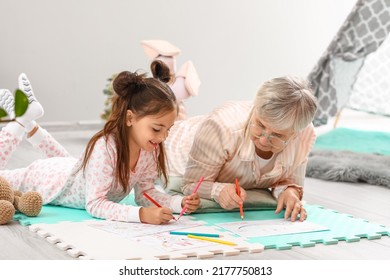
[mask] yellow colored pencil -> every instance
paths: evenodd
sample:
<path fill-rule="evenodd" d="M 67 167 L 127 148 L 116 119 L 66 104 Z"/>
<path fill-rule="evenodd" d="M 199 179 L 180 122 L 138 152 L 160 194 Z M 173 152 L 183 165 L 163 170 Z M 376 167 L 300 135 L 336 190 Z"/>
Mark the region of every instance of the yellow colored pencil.
<path fill-rule="evenodd" d="M 217 239 L 208 237 L 192 235 L 186 235 L 190 238 L 192 238 L 202 240 L 218 243 L 226 245 L 234 246 L 238 244 L 233 243 L 233 242 Z"/>

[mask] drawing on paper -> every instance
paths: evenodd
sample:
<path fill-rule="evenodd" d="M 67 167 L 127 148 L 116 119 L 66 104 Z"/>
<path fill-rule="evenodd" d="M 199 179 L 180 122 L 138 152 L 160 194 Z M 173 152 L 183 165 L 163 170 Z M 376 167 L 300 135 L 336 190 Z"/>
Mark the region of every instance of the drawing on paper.
<path fill-rule="evenodd" d="M 173 236 L 166 232 L 164 233 L 158 233 L 150 235 L 143 236 L 139 236 L 131 239 L 132 240 L 145 245 L 151 246 L 155 248 L 159 248 L 167 252 L 171 252 L 176 251 L 187 249 L 194 249 L 211 246 L 209 242 L 189 238 L 185 236 Z"/>
<path fill-rule="evenodd" d="M 99 230 L 103 230 L 120 236 L 120 237 L 134 241 L 152 247 L 161 249 L 167 252 L 171 252 L 186 249 L 195 249 L 210 246 L 210 243 L 204 241 L 191 239 L 185 236 L 171 235 L 169 232 L 201 226 L 205 224 L 203 221 L 193 221 L 188 217 L 183 216 L 179 223 L 172 221 L 170 223 L 163 225 L 157 225 L 138 223 L 131 223 L 105 220 L 88 222 L 88 225 Z"/>
<path fill-rule="evenodd" d="M 299 222 L 300 221 L 292 222 L 288 220 L 280 219 L 274 219 L 270 220 L 246 221 L 226 223 L 220 223 L 216 225 L 220 227 L 240 236 L 249 238 L 250 237 L 258 237 L 291 234 L 309 232 L 323 231 L 330 230 L 322 225 L 319 225 L 309 221 Z"/>

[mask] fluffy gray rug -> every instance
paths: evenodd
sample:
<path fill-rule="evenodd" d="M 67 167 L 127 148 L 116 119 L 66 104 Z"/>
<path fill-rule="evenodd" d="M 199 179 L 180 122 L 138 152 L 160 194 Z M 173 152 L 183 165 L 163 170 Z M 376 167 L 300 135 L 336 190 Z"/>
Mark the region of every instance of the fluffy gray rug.
<path fill-rule="evenodd" d="M 310 153 L 306 172 L 306 176 L 325 180 L 351 182 L 364 182 L 369 184 L 390 187 L 390 156 L 384 156 L 384 155 L 360 153 L 345 151 L 316 150 Z"/>

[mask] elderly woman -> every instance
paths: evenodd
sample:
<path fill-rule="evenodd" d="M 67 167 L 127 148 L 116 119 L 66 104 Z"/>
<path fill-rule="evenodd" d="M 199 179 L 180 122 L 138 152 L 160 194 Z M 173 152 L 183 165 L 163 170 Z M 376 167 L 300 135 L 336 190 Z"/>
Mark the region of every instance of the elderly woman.
<path fill-rule="evenodd" d="M 171 178 L 180 177 L 180 190 L 185 195 L 190 195 L 194 190 L 200 178 L 205 178 L 197 192 L 201 198 L 215 201 L 224 209 L 231 210 L 239 207 L 245 201 L 247 194 L 245 190 L 256 189 L 272 189 L 272 195 L 277 199 L 276 214 L 286 209 L 284 217 L 293 221 L 306 219 L 307 215 L 302 203 L 303 189 L 306 166 L 309 153 L 316 139 L 314 129 L 311 123 L 318 105 L 307 80 L 296 77 L 287 76 L 273 79 L 266 82 L 259 88 L 254 102 L 228 102 L 207 115 L 193 117 L 175 123 L 166 142 L 167 153 Z M 237 177 L 241 190 L 240 197 L 237 193 L 235 183 Z"/>

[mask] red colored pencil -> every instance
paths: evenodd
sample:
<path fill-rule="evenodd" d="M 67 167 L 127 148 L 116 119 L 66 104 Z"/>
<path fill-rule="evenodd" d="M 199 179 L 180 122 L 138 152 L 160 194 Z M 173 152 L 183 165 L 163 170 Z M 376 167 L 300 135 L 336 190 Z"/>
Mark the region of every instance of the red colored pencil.
<path fill-rule="evenodd" d="M 144 196 L 156 206 L 159 207 L 163 207 L 158 203 L 146 193 L 143 193 Z"/>
<path fill-rule="evenodd" d="M 241 192 L 240 188 L 237 177 L 235 180 L 236 188 L 237 195 L 240 197 Z M 242 220 L 244 219 L 243 204 L 240 204 L 239 209 L 240 207 L 240 215 Z"/>
<path fill-rule="evenodd" d="M 146 193 L 144 191 L 143 195 L 156 206 L 160 208 L 163 207 L 158 203 L 151 197 Z M 173 216 L 172 216 L 175 221 L 177 219 Z"/>
<path fill-rule="evenodd" d="M 204 179 L 204 177 L 202 176 L 199 181 L 195 189 L 194 189 L 193 193 L 196 193 L 199 188 L 201 184 Z M 179 220 L 182 215 L 183 215 L 187 208 L 186 206 L 184 207 L 183 207 L 181 212 L 180 213 L 178 218 L 176 219 Z"/>

